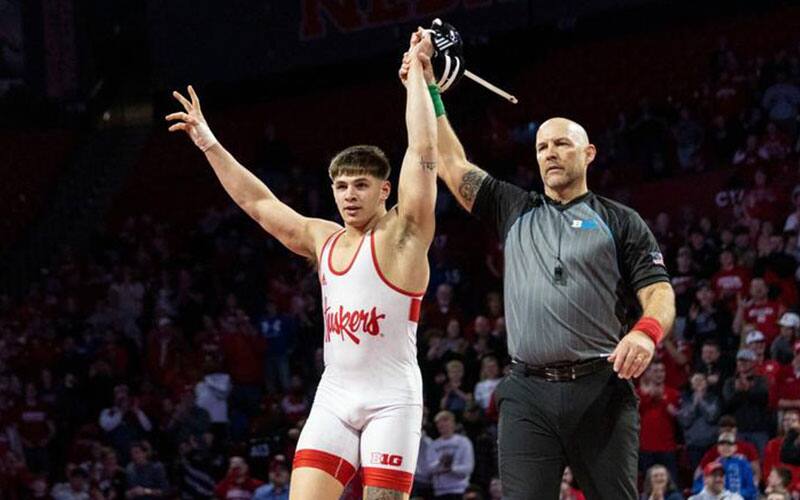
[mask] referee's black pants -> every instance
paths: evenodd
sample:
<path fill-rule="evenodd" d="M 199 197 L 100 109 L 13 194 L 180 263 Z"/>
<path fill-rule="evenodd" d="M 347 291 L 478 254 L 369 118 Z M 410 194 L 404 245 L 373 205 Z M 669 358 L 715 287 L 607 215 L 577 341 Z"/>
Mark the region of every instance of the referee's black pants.
<path fill-rule="evenodd" d="M 576 380 L 553 382 L 526 373 L 517 364 L 494 392 L 500 412 L 498 445 L 500 474 L 504 500 L 558 500 L 563 469 L 569 465 L 579 486 L 588 500 L 635 500 L 637 496 L 636 480 L 639 443 L 639 424 L 638 401 L 631 382 L 619 379 L 610 365 Z"/>

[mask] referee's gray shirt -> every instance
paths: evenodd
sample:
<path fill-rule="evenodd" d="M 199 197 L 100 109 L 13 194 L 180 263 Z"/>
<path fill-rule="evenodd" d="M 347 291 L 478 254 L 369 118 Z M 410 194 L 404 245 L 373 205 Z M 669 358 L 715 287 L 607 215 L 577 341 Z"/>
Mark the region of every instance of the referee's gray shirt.
<path fill-rule="evenodd" d="M 509 353 L 513 359 L 534 365 L 580 361 L 611 354 L 622 336 L 627 333 L 642 313 L 635 292 L 655 282 L 670 281 L 656 240 L 640 216 L 631 208 L 589 192 L 566 204 L 561 204 L 535 192 L 528 192 L 512 184 L 487 176 L 478 191 L 472 211 L 474 215 L 494 226 L 504 246 L 504 297 Z"/>

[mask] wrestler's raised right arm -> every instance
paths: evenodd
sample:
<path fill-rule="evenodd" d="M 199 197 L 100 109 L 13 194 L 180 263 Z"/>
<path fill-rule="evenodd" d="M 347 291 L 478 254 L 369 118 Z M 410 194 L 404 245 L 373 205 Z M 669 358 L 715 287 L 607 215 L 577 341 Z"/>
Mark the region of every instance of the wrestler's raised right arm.
<path fill-rule="evenodd" d="M 202 114 L 198 97 L 190 85 L 188 89 L 191 102 L 177 92 L 173 92 L 173 96 L 183 105 L 185 112 L 177 112 L 166 116 L 167 121 L 178 121 L 169 127 L 169 132 L 184 130 L 205 155 L 224 188 L 231 198 L 252 218 L 290 250 L 315 262 L 319 243 L 340 226 L 332 222 L 303 216 L 278 199 L 264 183 L 242 165 L 216 140 Z"/>

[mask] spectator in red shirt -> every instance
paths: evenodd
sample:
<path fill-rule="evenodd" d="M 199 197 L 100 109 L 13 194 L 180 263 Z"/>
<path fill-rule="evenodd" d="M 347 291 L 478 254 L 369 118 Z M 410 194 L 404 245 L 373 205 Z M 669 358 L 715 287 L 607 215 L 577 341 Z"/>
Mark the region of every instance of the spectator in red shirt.
<path fill-rule="evenodd" d="M 282 399 L 280 405 L 283 412 L 287 420 L 292 424 L 297 424 L 300 420 L 308 415 L 309 407 L 309 402 L 304 390 L 303 379 L 297 375 L 293 375 L 290 379 L 289 388 L 286 394 Z"/>
<path fill-rule="evenodd" d="M 216 485 L 214 492 L 217 499 L 222 500 L 248 500 L 252 498 L 254 491 L 264 483 L 257 479 L 251 477 L 249 473 L 249 467 L 245 460 L 239 456 L 234 456 L 230 458 L 228 471 L 226 477 Z"/>
<path fill-rule="evenodd" d="M 640 399 L 639 411 L 641 420 L 639 470 L 644 473 L 652 466 L 658 464 L 665 465 L 673 477 L 677 477 L 676 436 L 677 418 L 680 401 L 680 396 L 677 390 L 665 384 L 666 372 L 663 361 L 655 360 L 651 364 L 641 378 L 640 385 L 637 391 Z"/>
<path fill-rule="evenodd" d="M 738 437 L 738 429 L 736 419 L 730 415 L 722 415 L 718 421 L 719 435 L 726 433 L 733 434 L 735 438 L 736 451 L 733 456 L 738 456 L 750 462 L 754 476 L 754 481 L 757 483 L 760 476 L 760 460 L 758 451 L 753 444 Z M 705 466 L 717 460 L 720 456 L 718 447 L 715 443 L 710 447 L 702 458 L 694 474 L 694 477 L 700 476 Z"/>
<path fill-rule="evenodd" d="M 156 328 L 150 332 L 147 337 L 147 364 L 148 372 L 153 381 L 160 385 L 164 385 L 168 379 L 168 372 L 178 365 L 179 346 L 176 332 L 172 325 L 172 321 L 166 317 L 161 317 L 156 320 Z"/>
<path fill-rule="evenodd" d="M 200 365 L 207 361 L 212 361 L 214 364 L 223 362 L 222 345 L 222 335 L 216 325 L 214 319 L 207 315 L 202 317 L 203 329 L 196 333 L 193 339 L 193 343 L 195 354 L 200 357 L 196 362 Z"/>
<path fill-rule="evenodd" d="M 227 370 L 235 384 L 244 385 L 260 385 L 263 377 L 262 360 L 266 345 L 264 340 L 257 333 L 246 314 L 242 310 L 237 310 L 236 314 L 225 317 L 220 321 L 223 333 L 222 346 Z"/>
<path fill-rule="evenodd" d="M 800 491 L 800 466 L 796 466 L 788 465 L 780 461 L 780 451 L 783 444 L 785 434 L 794 426 L 800 425 L 800 410 L 794 408 L 785 410 L 782 416 L 779 436 L 772 439 L 768 442 L 765 449 L 763 465 L 763 477 L 767 478 L 775 467 L 785 467 L 790 471 L 792 480 L 790 486 L 791 492 Z"/>
<path fill-rule="evenodd" d="M 754 175 L 754 186 L 745 193 L 744 206 L 748 217 L 764 221 L 775 220 L 778 211 L 778 207 L 777 203 L 778 199 L 776 192 L 768 183 L 766 172 L 759 168 Z"/>
<path fill-rule="evenodd" d="M 16 420 L 18 433 L 22 442 L 26 463 L 30 471 L 34 473 L 43 472 L 49 472 L 50 462 L 50 456 L 48 450 L 48 446 L 55 434 L 55 426 L 48 409 L 39 399 L 37 388 L 33 381 L 25 384 L 25 398 L 17 410 L 17 416 Z"/>
<path fill-rule="evenodd" d="M 772 391 L 776 384 L 782 369 L 781 365 L 776 361 L 765 358 L 766 344 L 766 337 L 758 330 L 751 330 L 745 337 L 745 348 L 752 350 L 756 355 L 756 362 L 754 370 L 756 374 L 764 377 L 767 381 L 769 390 Z"/>
<path fill-rule="evenodd" d="M 258 413 L 262 397 L 263 365 L 263 359 L 266 348 L 266 340 L 259 335 L 246 314 L 240 309 L 234 313 L 223 317 L 220 321 L 223 337 L 222 342 L 225 370 L 230 376 L 234 384 L 230 400 L 231 406 L 230 410 L 232 423 L 231 432 L 234 437 L 243 437 L 247 431 L 244 418 L 249 418 Z"/>
<path fill-rule="evenodd" d="M 779 333 L 778 319 L 784 312 L 784 306 L 777 301 L 768 299 L 768 288 L 763 278 L 758 277 L 751 279 L 749 299 L 739 299 L 736 316 L 734 320 L 734 331 L 740 334 L 744 331 L 745 322 L 751 324 L 765 335 L 768 346 Z"/>
<path fill-rule="evenodd" d="M 689 343 L 679 339 L 677 341 L 670 337 L 663 340 L 656 348 L 656 357 L 664 363 L 665 371 L 665 384 L 670 387 L 677 388 L 682 387 L 688 383 L 691 367 L 690 361 L 692 356 L 691 347 Z"/>
<path fill-rule="evenodd" d="M 730 249 L 726 249 L 721 252 L 719 257 L 720 269 L 711 277 L 711 285 L 718 299 L 727 309 L 731 313 L 735 312 L 737 304 L 737 296 L 744 293 L 749 287 L 750 275 L 746 268 L 736 264 L 734 254 Z"/>
<path fill-rule="evenodd" d="M 230 374 L 234 386 L 231 396 L 231 413 L 242 413 L 248 417 L 255 415 L 261 402 L 261 386 L 264 376 L 264 354 L 266 350 L 266 340 L 258 334 L 255 328 L 250 322 L 250 318 L 240 308 L 233 313 L 224 317 L 219 321 L 222 328 L 222 350 L 225 361 L 225 371 Z M 235 426 L 232 430 L 236 436 L 238 431 L 246 432 L 243 426 Z M 238 421 L 238 417 L 232 417 L 231 421 Z"/>

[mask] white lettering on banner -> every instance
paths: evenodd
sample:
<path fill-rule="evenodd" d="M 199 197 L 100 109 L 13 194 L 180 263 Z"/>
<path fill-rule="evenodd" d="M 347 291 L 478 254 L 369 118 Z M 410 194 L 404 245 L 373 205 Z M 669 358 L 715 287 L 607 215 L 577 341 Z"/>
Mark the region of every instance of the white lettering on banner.
<path fill-rule="evenodd" d="M 737 189 L 735 190 L 727 190 L 718 192 L 715 197 L 715 202 L 718 207 L 723 208 L 740 204 L 744 201 L 745 190 L 741 189 Z"/>

